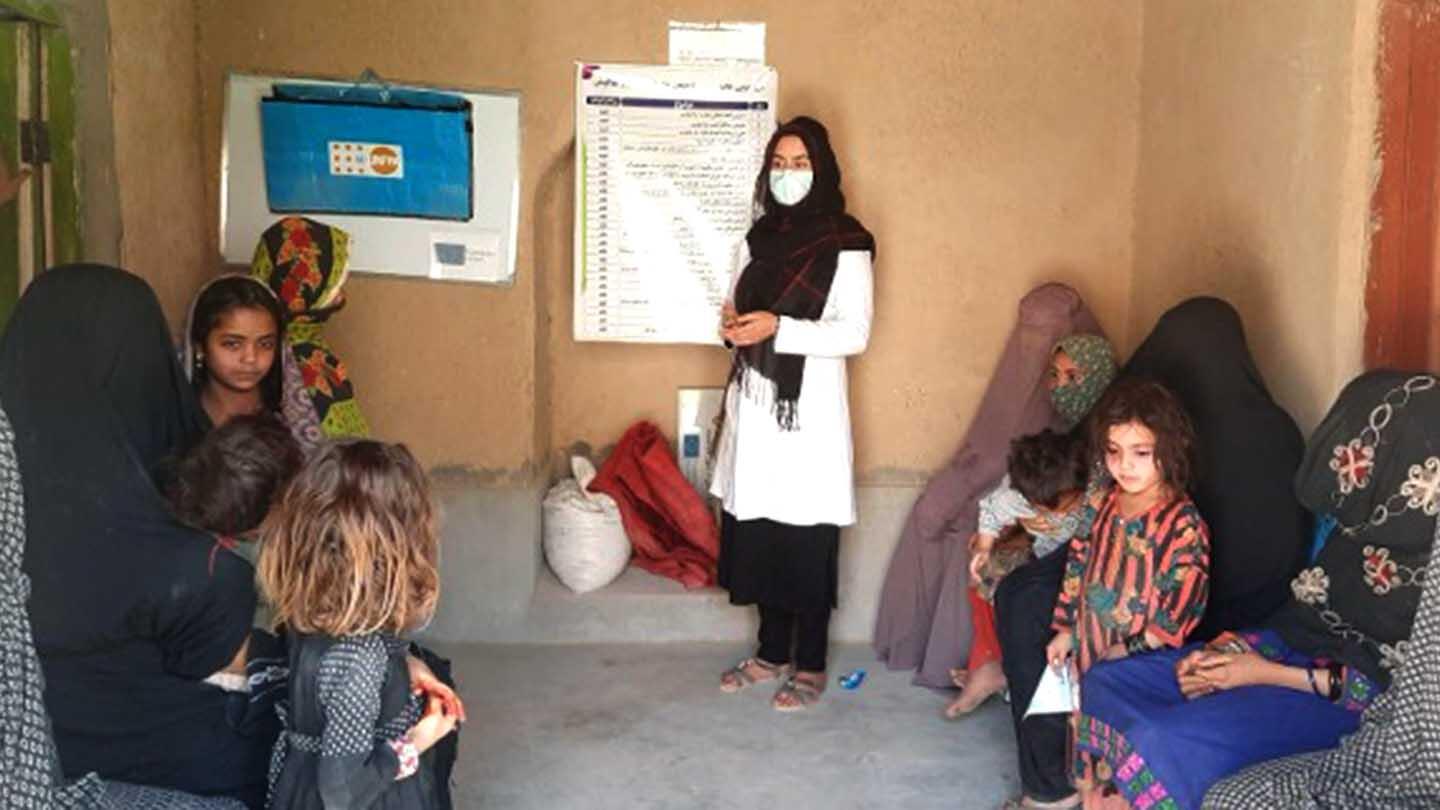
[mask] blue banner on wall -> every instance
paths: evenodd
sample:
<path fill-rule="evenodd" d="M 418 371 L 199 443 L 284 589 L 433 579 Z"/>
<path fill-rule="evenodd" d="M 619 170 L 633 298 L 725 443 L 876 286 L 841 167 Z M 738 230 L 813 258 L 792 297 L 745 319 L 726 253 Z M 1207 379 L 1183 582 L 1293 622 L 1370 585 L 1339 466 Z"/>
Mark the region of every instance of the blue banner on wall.
<path fill-rule="evenodd" d="M 365 87 L 278 84 L 273 97 L 261 100 L 263 155 L 268 206 L 275 213 L 306 212 L 393 216 L 467 221 L 472 218 L 473 201 L 472 148 L 473 130 L 470 103 L 463 97 L 445 93 Z"/>

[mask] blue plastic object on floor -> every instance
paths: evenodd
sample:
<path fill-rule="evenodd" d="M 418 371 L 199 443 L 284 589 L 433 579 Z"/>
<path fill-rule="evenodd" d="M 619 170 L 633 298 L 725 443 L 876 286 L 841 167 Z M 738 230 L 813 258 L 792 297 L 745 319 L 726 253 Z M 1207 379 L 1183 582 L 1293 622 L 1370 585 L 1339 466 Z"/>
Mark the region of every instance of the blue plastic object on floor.
<path fill-rule="evenodd" d="M 858 689 L 863 682 L 866 676 L 866 671 L 863 669 L 855 669 L 841 675 L 837 680 L 840 687 L 847 690 L 853 690 Z"/>

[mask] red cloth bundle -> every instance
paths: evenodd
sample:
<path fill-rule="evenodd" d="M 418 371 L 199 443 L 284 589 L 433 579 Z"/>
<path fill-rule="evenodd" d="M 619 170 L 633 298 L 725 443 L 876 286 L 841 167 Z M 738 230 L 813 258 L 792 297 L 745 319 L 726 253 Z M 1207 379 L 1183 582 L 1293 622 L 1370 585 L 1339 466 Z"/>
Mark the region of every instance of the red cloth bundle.
<path fill-rule="evenodd" d="M 703 500 L 682 474 L 663 435 L 653 423 L 641 421 L 629 428 L 588 487 L 592 491 L 609 495 L 619 507 L 624 527 L 635 552 L 632 562 L 646 571 L 676 580 L 690 588 L 715 584 L 719 548 L 719 533 L 712 513 Z"/>

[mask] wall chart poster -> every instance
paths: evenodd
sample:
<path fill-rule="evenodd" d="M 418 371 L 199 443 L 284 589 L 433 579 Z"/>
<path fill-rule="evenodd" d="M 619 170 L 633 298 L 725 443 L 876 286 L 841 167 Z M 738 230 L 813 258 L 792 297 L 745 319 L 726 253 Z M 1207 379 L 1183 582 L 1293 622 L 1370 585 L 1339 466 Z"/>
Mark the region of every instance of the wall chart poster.
<path fill-rule="evenodd" d="M 573 334 L 576 340 L 717 344 L 718 312 L 727 292 L 736 248 L 751 224 L 755 186 L 766 144 L 775 127 L 776 71 L 755 63 L 705 67 L 576 64 L 576 194 Z"/>

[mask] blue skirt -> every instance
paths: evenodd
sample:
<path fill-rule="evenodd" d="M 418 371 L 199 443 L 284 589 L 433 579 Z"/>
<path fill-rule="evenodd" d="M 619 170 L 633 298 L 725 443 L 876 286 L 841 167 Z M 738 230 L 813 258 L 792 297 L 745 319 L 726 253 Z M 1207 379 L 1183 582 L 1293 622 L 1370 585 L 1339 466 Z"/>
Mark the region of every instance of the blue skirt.
<path fill-rule="evenodd" d="M 1175 664 L 1198 645 L 1156 652 L 1096 665 L 1085 674 L 1081 684 L 1082 705 L 1075 738 L 1075 751 L 1095 758 L 1100 778 L 1109 778 L 1136 810 L 1188 810 L 1201 807 L 1204 794 L 1212 784 L 1253 764 L 1278 757 L 1333 747 L 1358 726 L 1361 712 L 1379 690 L 1374 683 L 1348 667 L 1342 702 L 1333 703 L 1314 694 L 1276 686 L 1241 687 L 1188 701 L 1180 691 L 1175 674 Z M 1317 660 L 1289 648 L 1271 630 L 1240 634 L 1260 655 L 1291 666 L 1313 666 Z"/>

